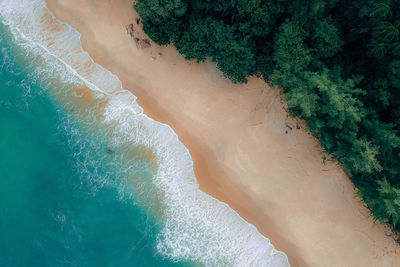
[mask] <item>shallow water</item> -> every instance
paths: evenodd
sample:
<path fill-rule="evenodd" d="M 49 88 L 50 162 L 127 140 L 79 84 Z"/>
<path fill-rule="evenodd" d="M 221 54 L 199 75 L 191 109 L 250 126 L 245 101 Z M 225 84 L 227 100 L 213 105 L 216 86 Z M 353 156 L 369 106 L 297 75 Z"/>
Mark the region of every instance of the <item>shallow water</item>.
<path fill-rule="evenodd" d="M 41 0 L 0 0 L 0 17 L 3 23 L 0 27 L 0 115 L 0 266 L 144 266 L 195 265 L 218 266 L 287 266 L 287 256 L 273 248 L 269 241 L 228 206 L 200 191 L 193 172 L 193 164 L 190 155 L 171 128 L 148 118 L 136 102 L 136 97 L 122 88 L 117 77 L 95 63 L 81 48 L 79 33 L 69 26 L 56 20 Z"/>
<path fill-rule="evenodd" d="M 106 152 L 110 144 L 100 136 L 84 132 L 76 121 L 68 117 L 65 110 L 52 100 L 47 90 L 29 78 L 30 68 L 22 66 L 12 54 L 16 52 L 6 43 L 7 31 L 2 27 L 1 31 L 0 72 L 0 200 L 0 266 L 170 266 L 177 265 L 159 255 L 156 249 L 156 235 L 160 227 L 148 212 L 132 201 L 134 197 L 130 191 L 119 186 L 113 181 L 118 175 L 118 168 L 125 168 L 117 158 L 117 152 Z M 136 171 L 136 175 L 146 176 L 147 169 Z"/>

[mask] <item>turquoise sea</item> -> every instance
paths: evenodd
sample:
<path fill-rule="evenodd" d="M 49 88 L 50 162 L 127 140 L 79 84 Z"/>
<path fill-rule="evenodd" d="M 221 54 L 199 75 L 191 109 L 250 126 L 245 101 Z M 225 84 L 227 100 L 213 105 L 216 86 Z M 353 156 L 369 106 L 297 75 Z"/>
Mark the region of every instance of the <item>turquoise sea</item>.
<path fill-rule="evenodd" d="M 72 118 L 68 118 L 65 110 L 54 101 L 45 88 L 29 77 L 33 70 L 15 57 L 9 32 L 2 26 L 0 30 L 0 63 L 0 202 L 0 266 L 180 266 L 185 264 L 174 264 L 157 253 L 156 248 L 156 234 L 160 226 L 142 207 L 133 204 L 131 194 L 122 195 L 112 183 L 104 186 L 93 180 L 111 180 L 118 176 L 118 160 L 115 152 L 109 153 L 108 148 L 110 144 L 99 136 L 84 132 Z"/>
<path fill-rule="evenodd" d="M 81 47 L 80 34 L 70 26 L 57 20 L 47 8 L 43 0 L 0 0 L 0 266 L 288 266 L 287 255 L 274 249 L 271 243 L 227 205 L 200 191 L 193 170 L 193 163 L 189 153 L 170 127 L 148 118 L 137 103 L 135 95 L 123 89 L 117 76 L 95 63 Z"/>

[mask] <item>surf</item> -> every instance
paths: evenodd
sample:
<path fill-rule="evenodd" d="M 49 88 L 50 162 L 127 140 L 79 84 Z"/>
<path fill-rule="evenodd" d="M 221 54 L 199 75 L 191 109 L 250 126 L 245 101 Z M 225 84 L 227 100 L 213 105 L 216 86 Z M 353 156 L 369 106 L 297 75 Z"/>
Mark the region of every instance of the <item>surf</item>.
<path fill-rule="evenodd" d="M 110 152 L 119 151 L 120 160 L 127 167 L 141 160 L 141 166 L 146 167 L 150 178 L 143 177 L 137 178 L 121 177 L 116 186 L 123 188 L 131 186 L 137 202 L 147 208 L 161 224 L 156 246 L 158 253 L 165 257 L 175 261 L 189 261 L 208 266 L 289 266 L 286 254 L 275 249 L 268 239 L 260 234 L 254 226 L 248 223 L 226 204 L 215 199 L 200 190 L 193 170 L 193 162 L 189 152 L 169 126 L 153 120 L 144 114 L 142 108 L 137 104 L 135 95 L 123 88 L 117 76 L 94 62 L 82 48 L 79 33 L 69 25 L 58 20 L 50 11 L 43 0 L 0 0 L 0 13 L 2 21 L 12 32 L 16 45 L 26 52 L 26 57 L 32 60 L 35 67 L 35 75 L 40 82 L 47 84 L 51 95 L 73 116 L 80 119 L 82 126 L 90 131 L 101 132 L 110 144 Z"/>

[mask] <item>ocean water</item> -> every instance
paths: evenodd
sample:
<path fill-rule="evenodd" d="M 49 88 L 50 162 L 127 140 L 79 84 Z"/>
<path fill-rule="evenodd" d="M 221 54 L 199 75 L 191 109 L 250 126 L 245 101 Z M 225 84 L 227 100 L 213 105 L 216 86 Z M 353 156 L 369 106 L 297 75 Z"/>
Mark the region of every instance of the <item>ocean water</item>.
<path fill-rule="evenodd" d="M 70 26 L 57 20 L 47 8 L 43 0 L 0 0 L 0 266 L 289 266 L 286 255 L 274 249 L 271 243 L 227 205 L 200 191 L 193 170 L 193 163 L 189 153 L 169 126 L 153 121 L 144 114 L 134 95 L 123 89 L 117 77 L 94 62 L 81 48 L 80 34 Z"/>
<path fill-rule="evenodd" d="M 28 77 L 32 69 L 23 67 L 11 53 L 15 52 L 8 46 L 7 33 L 2 26 L 0 41 L 1 48 L 0 55 L 1 69 L 0 78 L 0 147 L 1 153 L 0 162 L 0 266 L 184 266 L 184 264 L 176 264 L 158 254 L 156 248 L 156 235 L 161 227 L 147 211 L 132 201 L 132 191 L 119 192 L 114 180 L 121 168 L 126 169 L 118 158 L 117 152 L 109 153 L 109 142 L 101 136 L 85 132 L 73 118 L 69 118 L 65 110 L 52 100 L 45 88 Z M 138 170 L 133 174 L 145 179 L 151 174 L 145 167 L 137 165 Z"/>

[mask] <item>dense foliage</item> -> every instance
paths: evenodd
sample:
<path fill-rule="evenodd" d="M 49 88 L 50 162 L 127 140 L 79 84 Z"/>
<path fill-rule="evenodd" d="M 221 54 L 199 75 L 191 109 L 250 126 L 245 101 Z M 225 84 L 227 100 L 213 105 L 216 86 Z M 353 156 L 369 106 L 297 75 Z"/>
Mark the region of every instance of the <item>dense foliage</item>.
<path fill-rule="evenodd" d="M 291 114 L 304 119 L 310 132 L 317 137 L 324 150 L 340 162 L 353 181 L 365 203 L 378 221 L 388 223 L 396 230 L 400 230 L 400 40 L 400 0 L 139 0 L 134 6 L 142 18 L 145 32 L 158 44 L 173 44 L 188 59 L 203 61 L 209 57 L 223 73 L 234 82 L 246 82 L 247 75 L 261 75 L 269 84 L 282 86 L 284 90 L 284 100 L 288 103 Z"/>

